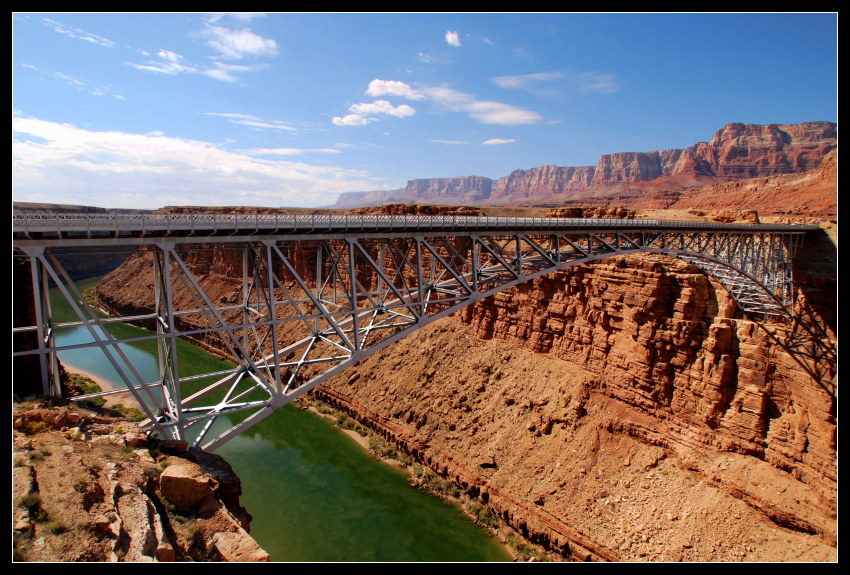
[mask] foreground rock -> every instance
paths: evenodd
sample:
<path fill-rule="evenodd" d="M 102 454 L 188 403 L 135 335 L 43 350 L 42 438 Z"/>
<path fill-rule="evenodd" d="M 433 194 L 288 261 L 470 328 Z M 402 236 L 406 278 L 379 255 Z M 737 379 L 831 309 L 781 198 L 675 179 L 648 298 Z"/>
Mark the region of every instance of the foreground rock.
<path fill-rule="evenodd" d="M 94 561 L 119 562 L 195 561 L 269 561 L 269 555 L 247 534 L 251 516 L 238 503 L 239 481 L 223 458 L 187 449 L 185 444 L 150 443 L 134 423 L 77 406 L 54 407 L 32 403 L 13 404 L 13 560 L 18 561 L 63 562 Z"/>

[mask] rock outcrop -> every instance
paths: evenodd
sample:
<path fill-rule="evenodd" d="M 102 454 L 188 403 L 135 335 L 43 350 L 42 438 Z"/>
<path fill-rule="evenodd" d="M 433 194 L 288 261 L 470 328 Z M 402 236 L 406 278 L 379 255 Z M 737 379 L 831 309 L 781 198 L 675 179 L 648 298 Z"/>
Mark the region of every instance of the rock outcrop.
<path fill-rule="evenodd" d="M 83 406 L 59 406 L 24 402 L 13 404 L 13 560 L 42 562 L 269 561 L 269 556 L 248 533 L 250 516 L 237 500 L 242 488 L 230 467 L 221 457 L 187 448 L 185 444 L 149 440 L 135 424 L 108 410 L 90 410 Z"/>

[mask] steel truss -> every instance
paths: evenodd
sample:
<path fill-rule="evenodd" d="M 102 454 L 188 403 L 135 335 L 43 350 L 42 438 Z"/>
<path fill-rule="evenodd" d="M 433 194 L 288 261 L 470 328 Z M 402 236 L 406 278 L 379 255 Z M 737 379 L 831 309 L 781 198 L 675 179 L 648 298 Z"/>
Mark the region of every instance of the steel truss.
<path fill-rule="evenodd" d="M 158 436 L 184 440 L 211 451 L 328 379 L 406 335 L 483 298 L 549 272 L 611 256 L 644 252 L 667 254 L 692 263 L 722 283 L 745 312 L 791 319 L 793 258 L 804 231 L 721 230 L 646 229 L 508 232 L 455 231 L 436 233 L 373 232 L 287 236 L 175 237 L 108 239 L 108 246 L 131 244 L 148 262 L 154 288 L 148 314 L 103 319 L 81 294 L 60 260 L 68 241 L 20 242 L 15 254 L 31 263 L 36 325 L 15 327 L 14 333 L 37 332 L 37 345 L 15 349 L 14 355 L 38 355 L 46 394 L 58 395 L 57 353 L 72 347 L 98 347 L 115 368 L 127 389 L 143 408 L 148 418 L 144 425 Z M 214 248 L 242 258 L 240 300 L 225 302 L 208 294 L 209 281 L 193 271 L 192 259 L 201 251 Z M 182 374 L 177 344 L 180 337 L 206 343 L 228 356 L 234 367 L 190 377 Z M 159 379 L 145 382 L 118 344 L 154 338 L 158 345 Z M 54 324 L 46 292 L 49 284 L 57 286 L 78 317 L 77 322 Z M 156 326 L 145 336 L 119 340 L 106 329 L 108 322 L 151 321 Z M 59 348 L 53 336 L 54 329 L 74 325 L 88 328 L 92 342 Z"/>

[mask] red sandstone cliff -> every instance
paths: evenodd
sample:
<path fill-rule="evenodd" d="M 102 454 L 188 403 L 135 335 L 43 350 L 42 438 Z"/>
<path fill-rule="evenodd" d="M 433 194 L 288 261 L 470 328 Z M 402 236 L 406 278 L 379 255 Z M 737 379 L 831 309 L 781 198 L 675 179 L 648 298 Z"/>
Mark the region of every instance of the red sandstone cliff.
<path fill-rule="evenodd" d="M 515 200 L 538 196 L 568 193 L 574 191 L 584 189 L 590 185 L 594 175 L 594 167 L 571 167 L 543 166 L 526 170 L 516 170 L 507 176 L 500 178 L 493 183 L 490 199 L 497 200 L 508 198 Z"/>
<path fill-rule="evenodd" d="M 640 196 L 666 190 L 678 191 L 718 181 L 729 181 L 804 172 L 817 167 L 828 153 L 837 148 L 837 125 L 830 122 L 809 122 L 789 125 L 762 125 L 731 123 L 718 130 L 710 141 L 697 143 L 684 150 L 675 149 L 660 151 L 615 153 L 603 155 L 595 166 L 574 167 L 546 166 L 516 171 L 495 181 L 480 177 L 437 178 L 410 180 L 404 191 L 342 194 L 335 207 L 345 208 L 363 204 L 371 199 L 375 204 L 392 202 L 462 204 L 495 204 L 506 205 L 518 202 L 550 202 L 609 195 L 627 192 L 630 185 L 637 185 L 630 194 Z"/>
<path fill-rule="evenodd" d="M 463 177 L 419 179 L 411 180 L 397 199 L 408 202 L 463 204 L 473 204 L 490 197 L 492 181 L 488 178 L 476 176 L 465 176 Z"/>

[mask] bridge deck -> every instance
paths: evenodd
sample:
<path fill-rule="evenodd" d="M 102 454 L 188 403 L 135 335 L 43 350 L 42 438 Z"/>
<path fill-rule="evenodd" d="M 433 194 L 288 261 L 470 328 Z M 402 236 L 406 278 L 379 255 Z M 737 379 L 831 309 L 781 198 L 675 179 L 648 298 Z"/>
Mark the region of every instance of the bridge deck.
<path fill-rule="evenodd" d="M 32 240 L 96 240 L 106 238 L 142 239 L 167 238 L 215 238 L 219 241 L 237 241 L 248 236 L 284 236 L 385 234 L 392 233 L 426 233 L 431 234 L 517 232 L 531 233 L 577 231 L 679 231 L 688 230 L 698 232 L 776 232 L 802 234 L 815 230 L 817 226 L 786 224 L 753 224 L 634 219 L 515 217 L 369 215 L 285 214 L 222 215 L 218 214 L 83 215 L 75 214 L 16 214 L 13 218 L 13 239 L 28 242 Z"/>

